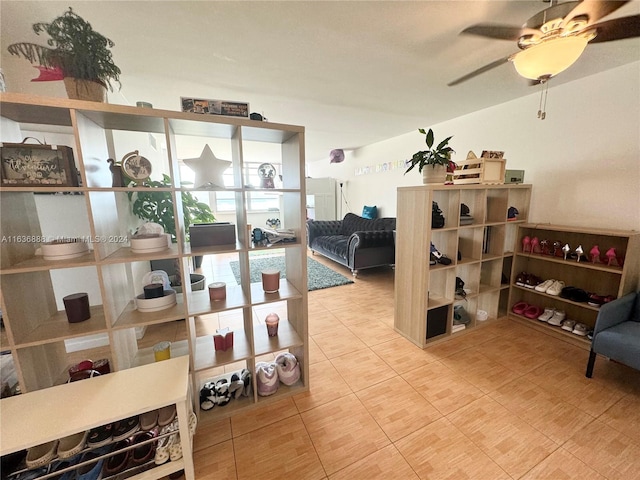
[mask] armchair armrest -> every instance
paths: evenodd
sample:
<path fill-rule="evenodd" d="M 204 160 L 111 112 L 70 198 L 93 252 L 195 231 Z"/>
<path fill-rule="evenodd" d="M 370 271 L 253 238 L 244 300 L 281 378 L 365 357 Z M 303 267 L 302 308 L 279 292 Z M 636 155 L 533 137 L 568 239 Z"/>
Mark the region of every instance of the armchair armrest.
<path fill-rule="evenodd" d="M 342 227 L 342 220 L 309 220 L 306 222 L 307 238 L 308 246 L 312 246 L 314 238 L 321 236 L 339 235 Z"/>
<path fill-rule="evenodd" d="M 629 320 L 631 316 L 638 293 L 630 293 L 611 302 L 602 305 L 598 314 L 594 330 L 594 337 L 601 331 L 609 328 L 618 324 Z"/>

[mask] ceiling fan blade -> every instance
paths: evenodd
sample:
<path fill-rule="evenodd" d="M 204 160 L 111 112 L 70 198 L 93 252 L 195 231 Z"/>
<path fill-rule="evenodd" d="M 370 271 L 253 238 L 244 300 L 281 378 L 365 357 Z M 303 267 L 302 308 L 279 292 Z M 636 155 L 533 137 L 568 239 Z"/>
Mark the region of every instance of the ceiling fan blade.
<path fill-rule="evenodd" d="M 634 15 L 615 19 L 592 25 L 590 28 L 596 27 L 597 31 L 597 35 L 588 43 L 599 43 L 629 38 L 640 37 L 640 15 Z"/>
<path fill-rule="evenodd" d="M 518 27 L 505 25 L 491 24 L 478 24 L 465 28 L 460 34 L 468 34 L 503 40 L 510 40 L 515 41 L 519 39 L 522 34 L 522 27 Z"/>
<path fill-rule="evenodd" d="M 449 86 L 454 86 L 497 67 L 509 61 L 510 56 L 502 58 L 482 67 L 447 84 Z"/>
<path fill-rule="evenodd" d="M 596 22 L 600 19 L 612 13 L 620 8 L 631 0 L 583 0 L 566 16 L 563 22 L 563 26 L 568 24 L 574 17 L 587 16 L 589 25 Z"/>

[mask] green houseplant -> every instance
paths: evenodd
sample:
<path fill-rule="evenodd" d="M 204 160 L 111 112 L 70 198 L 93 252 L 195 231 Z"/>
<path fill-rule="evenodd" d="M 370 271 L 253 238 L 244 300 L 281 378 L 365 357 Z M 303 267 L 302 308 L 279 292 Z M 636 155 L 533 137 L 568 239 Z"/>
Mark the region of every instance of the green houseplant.
<path fill-rule="evenodd" d="M 428 150 L 420 151 L 414 153 L 410 161 L 410 165 L 405 172 L 405 174 L 410 171 L 415 167 L 418 166 L 418 170 L 421 174 L 426 165 L 430 165 L 434 168 L 439 165 L 444 166 L 445 170 L 449 163 L 451 154 L 454 151 L 448 144 L 452 136 L 447 137 L 434 148 L 434 133 L 432 129 L 429 129 L 428 132 L 423 129 L 419 129 L 419 132 L 426 135 L 425 139 Z"/>
<path fill-rule="evenodd" d="M 162 225 L 166 233 L 171 234 L 172 242 L 177 241 L 173 204 L 170 192 L 154 190 L 158 188 L 167 188 L 172 184 L 169 176 L 165 174 L 161 181 L 145 180 L 145 186 L 152 187 L 147 190 L 127 193 L 129 200 L 132 204 L 132 212 L 140 219 Z M 215 216 L 208 205 L 199 201 L 189 191 L 181 191 L 184 222 L 186 226 L 196 223 L 208 223 L 215 222 Z M 188 232 L 186 232 L 186 240 L 189 241 Z"/>
<path fill-rule="evenodd" d="M 132 212 L 140 219 L 162 225 L 166 233 L 171 234 L 172 242 L 176 243 L 177 239 L 173 203 L 170 192 L 153 190 L 157 188 L 165 188 L 171 186 L 171 178 L 164 173 L 161 181 L 146 180 L 144 185 L 152 187 L 144 191 L 127 192 L 128 198 L 132 205 Z M 189 191 L 181 191 L 183 220 L 186 226 L 196 223 L 208 223 L 215 222 L 215 216 L 208 205 L 199 201 Z M 174 274 L 170 273 L 173 288 L 180 292 L 182 283 L 177 265 L 173 265 Z M 192 290 L 204 288 L 204 275 L 190 274 Z M 194 256 L 195 268 L 199 267 L 203 256 Z M 185 233 L 186 241 L 189 241 L 188 229 Z"/>
<path fill-rule="evenodd" d="M 7 47 L 8 53 L 24 58 L 34 64 L 57 71 L 50 80 L 64 79 L 69 98 L 77 98 L 85 100 L 103 101 L 106 87 L 113 91 L 112 81 L 121 86 L 119 79 L 121 71 L 114 63 L 110 49 L 115 45 L 113 41 L 94 31 L 90 24 L 70 9 L 50 23 L 37 23 L 32 26 L 35 34 L 46 33 L 51 37 L 47 41 L 47 46 L 26 42 L 13 43 Z"/>

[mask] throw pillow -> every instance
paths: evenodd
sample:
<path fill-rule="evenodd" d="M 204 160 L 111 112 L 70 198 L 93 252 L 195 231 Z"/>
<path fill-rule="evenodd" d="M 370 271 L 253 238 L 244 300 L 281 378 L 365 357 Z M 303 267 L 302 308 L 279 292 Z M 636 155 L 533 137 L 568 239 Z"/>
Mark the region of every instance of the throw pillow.
<path fill-rule="evenodd" d="M 377 218 L 377 206 L 364 206 L 363 208 L 362 217 L 368 219 L 373 219 Z"/>

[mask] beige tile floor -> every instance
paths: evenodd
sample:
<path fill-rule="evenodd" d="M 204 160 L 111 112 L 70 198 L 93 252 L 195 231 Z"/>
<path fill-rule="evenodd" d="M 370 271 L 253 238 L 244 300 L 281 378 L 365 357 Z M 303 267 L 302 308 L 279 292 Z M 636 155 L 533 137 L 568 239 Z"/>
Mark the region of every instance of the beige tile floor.
<path fill-rule="evenodd" d="M 593 479 L 640 480 L 640 372 L 603 359 L 597 361 L 593 380 L 584 377 L 588 352 L 504 318 L 422 351 L 393 331 L 393 271 L 389 269 L 362 271 L 354 284 L 309 293 L 310 391 L 217 423 L 201 426 L 195 435 L 195 463 L 197 480 L 322 479 L 488 479 Z M 171 333 L 149 331 L 143 340 L 150 343 Z M 349 271 L 329 261 L 315 258 L 348 276 Z M 202 268 L 224 273 L 224 266 L 207 263 Z M 182 335 L 180 322 L 175 322 L 176 340 Z"/>

